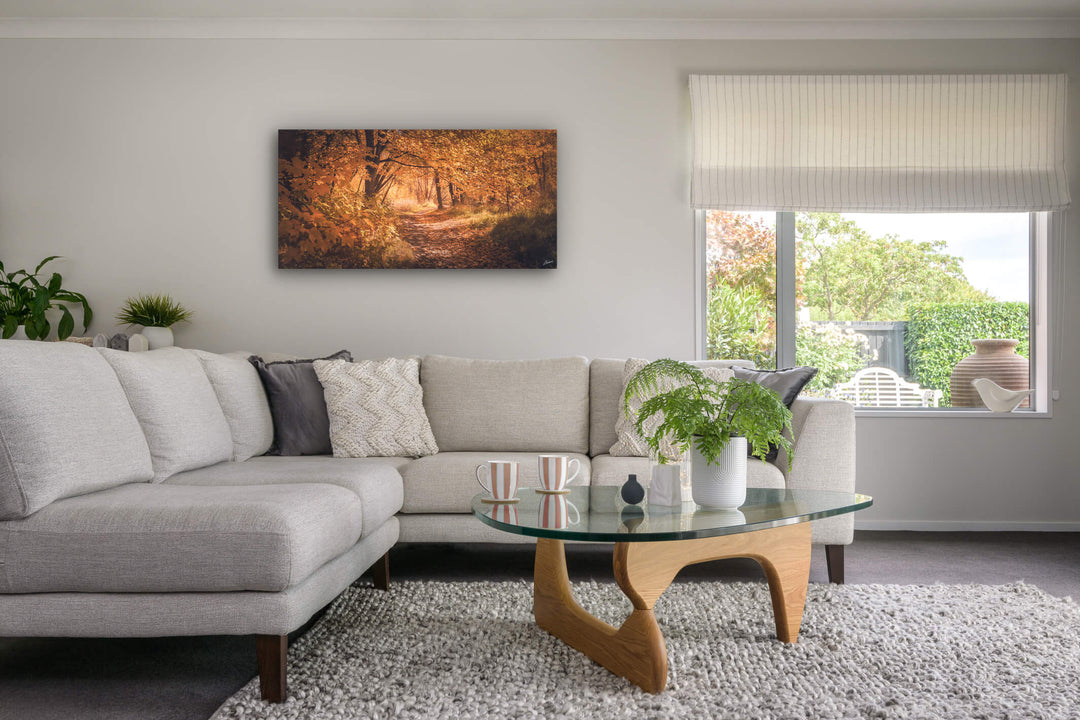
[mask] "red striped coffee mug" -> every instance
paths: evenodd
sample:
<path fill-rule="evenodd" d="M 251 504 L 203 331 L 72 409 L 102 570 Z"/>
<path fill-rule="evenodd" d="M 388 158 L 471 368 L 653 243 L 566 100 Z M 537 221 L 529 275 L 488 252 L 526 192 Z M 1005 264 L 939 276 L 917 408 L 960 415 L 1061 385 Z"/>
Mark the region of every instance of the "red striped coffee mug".
<path fill-rule="evenodd" d="M 481 487 L 491 495 L 492 499 L 506 501 L 514 499 L 518 485 L 518 471 L 519 463 L 515 461 L 490 460 L 485 464 L 476 467 L 476 478 Z"/>
<path fill-rule="evenodd" d="M 564 490 L 566 486 L 576 478 L 580 471 L 580 460 L 563 455 L 538 455 L 538 471 L 541 488 L 552 493 Z M 573 473 L 568 472 L 570 467 L 574 467 Z"/>

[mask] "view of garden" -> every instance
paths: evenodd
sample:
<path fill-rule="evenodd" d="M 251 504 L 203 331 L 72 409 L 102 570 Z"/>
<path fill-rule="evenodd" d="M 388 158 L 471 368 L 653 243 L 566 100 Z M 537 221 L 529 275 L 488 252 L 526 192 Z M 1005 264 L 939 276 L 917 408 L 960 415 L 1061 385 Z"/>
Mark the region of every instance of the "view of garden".
<path fill-rule="evenodd" d="M 973 352 L 971 340 L 981 338 L 1014 338 L 1020 341 L 1016 353 L 1028 358 L 1029 313 L 1026 298 L 1027 278 L 1025 217 L 1001 216 L 1016 237 L 1009 259 L 990 241 L 960 257 L 947 237 L 908 239 L 894 233 L 870 232 L 867 220 L 834 213 L 795 213 L 796 277 L 794 301 L 797 320 L 795 343 L 797 364 L 816 366 L 820 371 L 804 392 L 824 396 L 866 366 L 884 366 L 925 389 L 942 390 L 941 407 L 950 407 L 949 382 L 954 365 Z M 707 358 L 747 358 L 763 368 L 775 368 L 777 286 L 775 213 L 707 212 Z M 978 287 L 968 278 L 974 268 L 989 287 Z M 933 233 L 933 216 L 925 216 L 922 225 Z M 1017 267 L 1017 255 L 1025 258 L 1023 267 Z M 997 279 L 1007 270 L 1009 282 Z"/>

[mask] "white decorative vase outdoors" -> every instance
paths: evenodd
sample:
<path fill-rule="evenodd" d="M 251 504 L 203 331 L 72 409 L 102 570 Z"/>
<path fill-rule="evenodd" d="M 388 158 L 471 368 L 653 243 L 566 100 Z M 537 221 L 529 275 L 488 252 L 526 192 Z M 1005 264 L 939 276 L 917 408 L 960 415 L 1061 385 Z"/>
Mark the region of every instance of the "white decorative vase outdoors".
<path fill-rule="evenodd" d="M 692 496 L 695 503 L 702 506 L 712 508 L 735 509 L 742 505 L 746 498 L 747 454 L 747 443 L 745 437 L 732 437 L 721 453 L 716 464 L 709 464 L 699 451 L 696 442 L 691 449 L 691 468 Z"/>
<path fill-rule="evenodd" d="M 174 337 L 170 328 L 166 327 L 144 327 L 141 333 L 147 340 L 149 350 L 174 346 Z"/>

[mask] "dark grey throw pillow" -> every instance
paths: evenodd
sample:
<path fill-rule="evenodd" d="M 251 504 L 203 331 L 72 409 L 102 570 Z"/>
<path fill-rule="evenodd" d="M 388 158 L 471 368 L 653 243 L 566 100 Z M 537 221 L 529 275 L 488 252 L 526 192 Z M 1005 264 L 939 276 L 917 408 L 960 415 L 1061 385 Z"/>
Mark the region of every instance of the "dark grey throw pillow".
<path fill-rule="evenodd" d="M 328 455 L 332 453 L 329 418 L 322 387 L 313 367 L 314 359 L 307 359 L 266 363 L 261 357 L 253 356 L 248 359 L 256 368 L 267 395 L 274 426 L 274 441 L 267 455 L 295 456 L 302 455 Z M 352 363 L 352 356 L 346 349 L 322 359 L 331 360 L 342 359 Z"/>
<path fill-rule="evenodd" d="M 782 401 L 789 409 L 803 388 L 818 372 L 817 368 L 806 366 L 801 366 L 778 370 L 762 370 L 733 367 L 734 377 L 755 382 L 776 392 L 780 397 Z M 772 444 L 765 460 L 774 461 L 778 458 L 779 448 Z M 748 447 L 748 455 L 752 452 L 752 448 Z"/>

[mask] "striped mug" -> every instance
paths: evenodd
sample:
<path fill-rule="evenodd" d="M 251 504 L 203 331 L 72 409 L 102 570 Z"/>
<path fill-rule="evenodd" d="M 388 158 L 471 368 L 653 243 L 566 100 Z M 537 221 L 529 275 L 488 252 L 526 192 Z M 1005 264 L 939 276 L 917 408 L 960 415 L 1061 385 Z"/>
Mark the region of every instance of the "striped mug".
<path fill-rule="evenodd" d="M 476 478 L 481 487 L 490 494 L 492 499 L 498 501 L 509 501 L 515 499 L 518 483 L 518 473 L 519 463 L 515 461 L 490 460 L 486 463 L 476 467 Z"/>
<path fill-rule="evenodd" d="M 572 459 L 565 455 L 538 455 L 538 471 L 541 488 L 546 491 L 553 492 L 559 492 L 564 490 L 566 486 L 576 478 L 580 471 L 580 462 L 577 458 Z M 570 467 L 574 467 L 573 473 L 569 472 Z"/>

